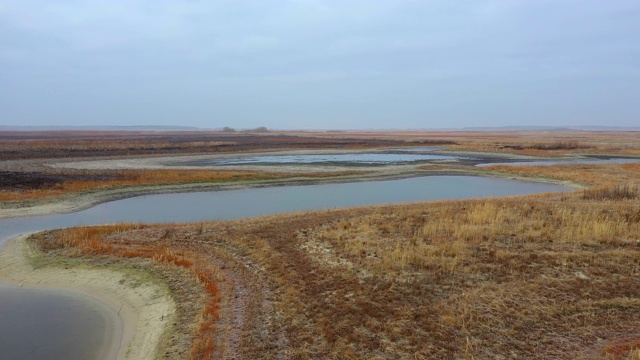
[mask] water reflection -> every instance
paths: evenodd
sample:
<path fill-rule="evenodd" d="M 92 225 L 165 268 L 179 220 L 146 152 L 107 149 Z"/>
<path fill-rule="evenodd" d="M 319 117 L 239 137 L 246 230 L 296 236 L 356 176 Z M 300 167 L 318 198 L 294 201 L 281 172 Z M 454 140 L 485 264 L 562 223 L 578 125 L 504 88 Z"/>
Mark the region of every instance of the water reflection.
<path fill-rule="evenodd" d="M 105 342 L 110 341 L 107 314 L 108 308 L 100 303 L 86 299 L 79 295 L 72 296 L 62 291 L 43 289 L 26 288 L 0 284 L 0 359 L 49 360 L 88 359 L 102 359 L 106 354 Z"/>
<path fill-rule="evenodd" d="M 226 220 L 287 212 L 393 203 L 435 200 L 472 198 L 495 196 L 522 195 L 545 192 L 566 191 L 568 187 L 543 183 L 471 176 L 429 176 L 394 180 L 259 188 L 219 191 L 147 195 L 105 203 L 76 213 L 50 215 L 24 218 L 0 219 L 0 241 L 14 235 L 26 232 L 57 228 L 120 222 L 164 223 L 171 222 L 189 222 L 209 220 Z"/>

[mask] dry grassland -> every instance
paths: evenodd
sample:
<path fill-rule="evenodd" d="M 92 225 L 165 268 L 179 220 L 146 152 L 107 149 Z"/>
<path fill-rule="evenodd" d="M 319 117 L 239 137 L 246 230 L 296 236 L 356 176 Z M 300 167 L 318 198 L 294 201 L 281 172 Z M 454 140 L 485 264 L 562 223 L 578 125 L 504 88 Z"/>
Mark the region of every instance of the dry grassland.
<path fill-rule="evenodd" d="M 211 131 L 177 132 L 60 131 L 38 132 L 20 132 L 0 131 L 0 160 L 12 159 L 76 157 L 161 154 L 222 153 L 263 150 L 304 149 L 356 149 L 376 147 L 417 146 L 443 146 L 450 150 L 473 151 L 490 151 L 549 156 L 567 154 L 607 154 L 640 156 L 640 131 L 593 131 L 561 130 L 515 131 L 498 130 L 494 131 L 293 131 L 261 133 L 230 133 Z"/>
<path fill-rule="evenodd" d="M 318 136 L 305 132 L 229 133 L 216 131 L 46 131 L 0 131 L 0 160 L 17 159 L 118 156 L 173 154 L 209 154 L 250 151 L 294 149 L 320 149 L 343 148 L 354 149 L 376 147 L 431 144 L 440 145 L 452 144 L 450 141 L 442 141 L 425 138 L 416 141 L 404 139 L 388 139 L 357 136 Z"/>
<path fill-rule="evenodd" d="M 395 141 L 403 141 L 409 143 L 418 143 L 423 142 L 444 145 L 447 149 L 457 151 L 482 151 L 516 153 L 525 155 L 556 156 L 571 154 L 607 154 L 640 156 L 640 131 L 600 131 L 560 130 L 521 130 L 463 131 L 369 131 L 325 132 L 307 132 L 299 134 L 301 136 L 324 137 L 329 139 L 348 138 Z"/>
<path fill-rule="evenodd" d="M 179 309 L 172 334 L 165 339 L 167 351 L 159 354 L 159 358 L 208 358 L 339 359 L 640 359 L 640 164 L 603 165 L 495 166 L 480 170 L 516 176 L 574 181 L 590 187 L 570 193 L 476 200 L 448 201 L 292 214 L 224 222 L 152 225 L 115 225 L 51 231 L 32 236 L 31 241 L 52 257 L 72 258 L 95 265 L 113 264 L 146 268 L 162 267 L 171 276 L 170 287 Z M 329 138 L 337 144 L 344 137 L 368 141 L 448 143 L 450 149 L 558 156 L 569 154 L 597 154 L 640 155 L 640 136 L 635 132 L 543 132 L 299 133 L 296 137 Z M 212 181 L 213 171 L 179 172 L 169 175 L 137 172 L 103 180 L 90 186 L 123 186 L 123 182 Z M 215 172 L 218 182 L 271 175 L 262 173 Z M 458 165 L 456 170 L 471 170 Z"/>
<path fill-rule="evenodd" d="M 212 358 L 369 359 L 496 359 L 521 358 L 560 359 L 633 359 L 640 354 L 640 195 L 638 188 L 638 165 L 601 165 L 590 174 L 590 168 L 556 167 L 503 169 L 538 176 L 550 176 L 556 171 L 573 180 L 580 179 L 602 186 L 574 193 L 477 200 L 453 201 L 329 211 L 232 221 L 176 225 L 121 225 L 50 232 L 33 238 L 41 249 L 52 254 L 77 257 L 90 262 L 107 257 L 123 262 L 138 257 L 185 269 L 202 284 L 203 304 L 197 314 L 183 313 L 183 321 L 192 325 L 183 337 L 193 359 Z M 183 307 L 199 299 L 198 295 L 177 294 Z"/>
<path fill-rule="evenodd" d="M 593 186 L 614 186 L 629 183 L 636 183 L 640 182 L 640 163 L 631 163 L 629 164 L 612 165 L 604 164 L 593 164 L 544 166 L 512 166 L 494 165 L 487 168 L 489 169 L 525 177 L 544 178 L 572 181 L 579 183 L 584 183 Z"/>

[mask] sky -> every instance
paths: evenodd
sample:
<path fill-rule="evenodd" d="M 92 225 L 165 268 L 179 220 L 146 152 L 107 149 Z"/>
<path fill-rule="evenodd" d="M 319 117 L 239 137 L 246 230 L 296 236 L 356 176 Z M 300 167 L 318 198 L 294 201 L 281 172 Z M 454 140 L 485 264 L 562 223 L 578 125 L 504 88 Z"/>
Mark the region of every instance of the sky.
<path fill-rule="evenodd" d="M 264 126 L 273 129 L 426 129 L 501 126 L 640 126 L 640 0 L 535 0 L 473 1 L 384 0 L 352 1 L 288 0 L 225 1 L 171 0 L 0 0 L 0 125 L 54 126 L 167 125 L 244 129 Z"/>

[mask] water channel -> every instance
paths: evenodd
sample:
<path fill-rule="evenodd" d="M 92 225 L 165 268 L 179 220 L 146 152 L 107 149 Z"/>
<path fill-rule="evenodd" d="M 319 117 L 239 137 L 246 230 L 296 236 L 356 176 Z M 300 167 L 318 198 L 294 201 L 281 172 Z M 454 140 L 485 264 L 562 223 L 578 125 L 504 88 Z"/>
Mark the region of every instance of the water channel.
<path fill-rule="evenodd" d="M 100 204 L 89 209 L 73 213 L 9 219 L 0 219 L 0 244 L 15 235 L 27 232 L 66 227 L 122 222 L 160 223 L 234 219 L 287 212 L 393 203 L 435 200 L 475 198 L 566 191 L 571 188 L 558 185 L 514 180 L 466 176 L 431 176 L 404 179 L 381 181 L 242 189 L 238 190 L 150 195 L 137 197 Z M 97 339 L 105 339 L 105 325 L 93 301 L 79 301 L 71 306 L 68 301 L 60 300 L 59 296 L 66 296 L 60 291 L 0 286 L 0 357 L 14 359 L 80 359 L 99 348 Z M 14 331 L 17 327 L 29 333 Z M 44 349 L 57 349 L 52 352 Z"/>

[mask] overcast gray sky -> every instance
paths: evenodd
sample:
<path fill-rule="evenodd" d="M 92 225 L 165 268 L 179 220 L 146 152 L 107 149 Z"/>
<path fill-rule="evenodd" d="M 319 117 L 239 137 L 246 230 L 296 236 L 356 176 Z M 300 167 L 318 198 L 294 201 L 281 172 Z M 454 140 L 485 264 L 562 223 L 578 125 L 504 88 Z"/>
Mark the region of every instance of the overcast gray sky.
<path fill-rule="evenodd" d="M 261 126 L 277 129 L 434 128 L 525 125 L 592 126 L 640 126 L 640 0 L 624 0 L 399 1 L 296 0 L 282 1 L 75 0 L 0 1 L 0 125 L 186 125 L 210 128 L 226 126 L 245 128 Z"/>

